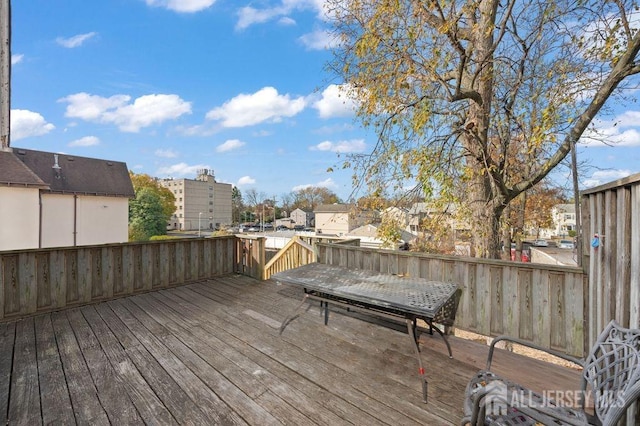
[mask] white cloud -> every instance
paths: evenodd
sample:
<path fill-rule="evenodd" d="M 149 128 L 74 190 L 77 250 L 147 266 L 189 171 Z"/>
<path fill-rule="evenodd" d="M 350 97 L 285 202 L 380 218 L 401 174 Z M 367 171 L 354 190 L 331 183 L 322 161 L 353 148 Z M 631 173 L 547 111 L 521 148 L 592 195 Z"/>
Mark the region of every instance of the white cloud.
<path fill-rule="evenodd" d="M 89 33 L 81 34 L 77 35 L 67 38 L 60 37 L 56 38 L 56 42 L 60 45 L 66 48 L 73 48 L 80 47 L 86 41 L 92 38 L 98 34 L 95 32 L 91 32 Z"/>
<path fill-rule="evenodd" d="M 10 111 L 10 136 L 11 140 L 17 140 L 29 137 L 45 135 L 55 128 L 54 124 L 47 123 L 43 116 L 38 113 L 27 110 L 16 109 Z"/>
<path fill-rule="evenodd" d="M 627 147 L 640 146 L 640 111 L 626 111 L 609 121 L 599 120 L 593 120 L 594 129 L 588 129 L 580 140 L 582 144 L 595 147 L 614 146 L 625 146 Z"/>
<path fill-rule="evenodd" d="M 106 98 L 85 93 L 77 93 L 58 100 L 69 104 L 66 109 L 65 116 L 72 118 L 79 118 L 84 120 L 115 124 L 121 130 L 127 132 L 137 132 L 142 128 L 177 118 L 185 114 L 191 113 L 191 104 L 183 100 L 178 95 L 153 94 L 139 97 L 133 103 L 129 103 L 131 97 L 127 95 L 116 95 Z"/>
<path fill-rule="evenodd" d="M 154 154 L 158 157 L 167 158 L 174 158 L 178 156 L 178 155 L 174 150 L 168 149 L 157 149 Z"/>
<path fill-rule="evenodd" d="M 299 41 L 309 50 L 324 50 L 331 49 L 337 47 L 338 43 L 338 39 L 330 31 L 324 30 L 319 30 L 309 33 L 305 34 L 299 37 Z"/>
<path fill-rule="evenodd" d="M 204 169 L 211 169 L 211 167 L 207 165 L 189 165 L 185 163 L 180 163 L 173 165 L 159 168 L 156 174 L 158 176 L 168 176 L 172 177 L 185 176 L 192 176 L 196 175 L 199 170 Z"/>
<path fill-rule="evenodd" d="M 608 183 L 612 181 L 626 177 L 634 173 L 629 170 L 600 170 L 593 173 L 592 177 L 585 179 L 582 183 L 583 188 L 589 188 L 597 186 Z"/>
<path fill-rule="evenodd" d="M 347 117 L 355 114 L 356 104 L 350 96 L 349 87 L 348 85 L 337 85 L 333 84 L 325 88 L 320 99 L 313 104 L 313 108 L 317 109 L 321 118 L 342 117 Z"/>
<path fill-rule="evenodd" d="M 256 180 L 253 178 L 249 176 L 242 176 L 238 181 L 237 185 L 238 187 L 247 185 L 251 185 L 256 183 Z"/>
<path fill-rule="evenodd" d="M 285 26 L 292 26 L 297 24 L 295 20 L 289 17 L 283 17 L 278 20 L 278 22 L 279 24 Z"/>
<path fill-rule="evenodd" d="M 240 148 L 245 145 L 245 142 L 243 142 L 237 139 L 230 139 L 221 144 L 216 147 L 216 152 L 223 153 L 223 152 L 227 152 Z"/>
<path fill-rule="evenodd" d="M 310 10 L 315 11 L 320 19 L 324 19 L 325 15 L 325 7 L 324 9 L 325 0 L 281 0 L 281 2 L 276 6 L 259 9 L 249 6 L 239 9 L 238 14 L 238 19 L 236 26 L 236 30 L 242 30 L 254 24 L 258 24 L 267 22 L 276 19 L 288 18 L 291 13 L 298 11 Z"/>
<path fill-rule="evenodd" d="M 291 191 L 298 191 L 304 189 L 315 187 L 333 188 L 337 186 L 336 185 L 332 178 L 327 178 L 326 180 L 313 184 L 305 184 L 294 186 Z"/>
<path fill-rule="evenodd" d="M 363 139 L 354 139 L 350 140 L 347 140 L 335 142 L 328 141 L 324 141 L 314 146 L 312 146 L 308 149 L 315 151 L 328 151 L 338 153 L 347 153 L 362 152 L 366 150 L 366 144 Z"/>
<path fill-rule="evenodd" d="M 100 144 L 100 141 L 98 137 L 94 136 L 87 136 L 73 141 L 68 144 L 69 147 L 82 147 L 95 146 Z"/>
<path fill-rule="evenodd" d="M 213 5 L 217 0 L 146 0 L 147 6 L 160 7 L 177 12 L 186 13 L 192 13 L 201 11 L 206 9 Z"/>
<path fill-rule="evenodd" d="M 269 9 L 259 10 L 249 6 L 241 8 L 238 12 L 239 19 L 235 27 L 238 30 L 242 30 L 254 24 L 266 22 L 279 15 L 279 12 L 273 9 Z"/>
<path fill-rule="evenodd" d="M 304 97 L 299 97 L 292 100 L 289 95 L 279 95 L 276 89 L 272 87 L 266 87 L 253 94 L 241 94 L 224 103 L 221 107 L 217 107 L 206 114 L 206 118 L 210 120 L 220 120 L 223 127 L 242 127 L 249 126 L 265 122 L 277 122 L 281 121 L 283 117 L 293 117 L 304 109 L 306 102 Z"/>
<path fill-rule="evenodd" d="M 20 63 L 24 58 L 24 54 L 12 54 L 11 59 L 11 65 L 14 65 Z"/>

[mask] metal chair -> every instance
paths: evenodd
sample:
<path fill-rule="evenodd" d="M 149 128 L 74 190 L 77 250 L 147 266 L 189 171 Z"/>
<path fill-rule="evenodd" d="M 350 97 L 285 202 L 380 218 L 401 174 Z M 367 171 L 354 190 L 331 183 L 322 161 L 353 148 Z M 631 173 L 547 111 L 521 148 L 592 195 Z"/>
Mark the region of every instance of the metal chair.
<path fill-rule="evenodd" d="M 587 357 L 584 361 L 516 339 L 503 336 L 497 338 L 493 341 L 489 351 L 486 369 L 477 373 L 470 381 L 466 390 L 462 425 L 502 425 L 506 426 L 523 425 L 615 425 L 626 412 L 628 407 L 640 398 L 640 330 L 624 328 L 612 320 L 602 332 Z M 555 401 L 543 395 L 535 393 L 518 384 L 501 377 L 490 371 L 495 344 L 502 340 L 510 341 L 549 353 L 582 366 L 583 371 L 580 386 L 578 407 L 564 406 L 563 401 Z M 585 412 L 586 395 L 592 395 L 594 407 L 594 415 Z"/>

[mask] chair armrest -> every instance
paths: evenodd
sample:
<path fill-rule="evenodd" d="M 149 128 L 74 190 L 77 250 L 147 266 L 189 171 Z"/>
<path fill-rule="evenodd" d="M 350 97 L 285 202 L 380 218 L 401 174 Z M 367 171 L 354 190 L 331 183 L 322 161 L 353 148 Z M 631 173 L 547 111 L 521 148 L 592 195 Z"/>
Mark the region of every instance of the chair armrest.
<path fill-rule="evenodd" d="M 578 365 L 584 368 L 584 360 L 579 359 L 551 349 L 545 348 L 523 340 L 506 336 L 497 336 L 491 343 L 487 359 L 486 370 L 490 371 L 495 346 L 498 342 L 503 341 L 507 341 L 515 343 L 520 345 L 547 353 Z"/>

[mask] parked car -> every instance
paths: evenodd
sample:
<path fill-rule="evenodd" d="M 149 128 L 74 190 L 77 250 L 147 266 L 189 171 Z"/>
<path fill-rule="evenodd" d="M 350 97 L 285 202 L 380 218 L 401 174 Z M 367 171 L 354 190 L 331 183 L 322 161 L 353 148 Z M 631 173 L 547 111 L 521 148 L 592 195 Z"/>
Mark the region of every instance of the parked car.
<path fill-rule="evenodd" d="M 558 248 L 565 249 L 574 249 L 575 247 L 574 242 L 571 240 L 560 240 L 557 245 Z"/>
<path fill-rule="evenodd" d="M 533 242 L 533 244 L 534 246 L 539 247 L 548 247 L 549 245 L 549 243 L 544 239 L 538 239 Z"/>

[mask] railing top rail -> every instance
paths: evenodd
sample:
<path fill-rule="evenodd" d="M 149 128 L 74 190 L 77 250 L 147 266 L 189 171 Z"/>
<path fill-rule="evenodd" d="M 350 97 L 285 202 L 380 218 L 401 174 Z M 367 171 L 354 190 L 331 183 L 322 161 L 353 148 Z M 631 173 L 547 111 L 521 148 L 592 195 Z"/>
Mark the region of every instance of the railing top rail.
<path fill-rule="evenodd" d="M 524 269 L 534 269 L 567 273 L 585 273 L 581 268 L 572 266 L 558 265 L 538 264 L 526 262 L 517 262 L 495 259 L 478 258 L 459 256 L 402 251 L 378 249 L 358 246 L 340 245 L 341 249 L 345 249 L 357 251 L 376 252 L 383 254 L 393 254 L 404 257 L 426 258 L 480 264 L 501 266 L 502 267 L 516 267 Z M 318 243 L 318 247 L 335 248 L 336 243 Z"/>

